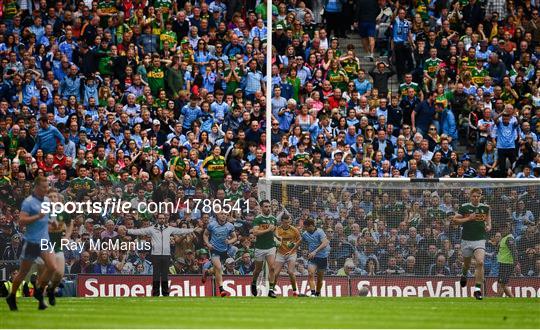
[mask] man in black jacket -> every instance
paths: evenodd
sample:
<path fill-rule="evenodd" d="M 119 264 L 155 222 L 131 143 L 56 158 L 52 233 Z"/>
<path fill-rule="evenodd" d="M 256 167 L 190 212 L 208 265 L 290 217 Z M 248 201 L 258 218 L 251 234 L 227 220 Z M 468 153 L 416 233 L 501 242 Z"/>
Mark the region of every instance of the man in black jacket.
<path fill-rule="evenodd" d="M 396 73 L 394 69 L 389 65 L 381 61 L 379 61 L 369 72 L 369 73 L 373 79 L 373 88 L 377 88 L 379 92 L 379 97 L 386 97 L 389 91 L 388 86 L 389 79 Z"/>

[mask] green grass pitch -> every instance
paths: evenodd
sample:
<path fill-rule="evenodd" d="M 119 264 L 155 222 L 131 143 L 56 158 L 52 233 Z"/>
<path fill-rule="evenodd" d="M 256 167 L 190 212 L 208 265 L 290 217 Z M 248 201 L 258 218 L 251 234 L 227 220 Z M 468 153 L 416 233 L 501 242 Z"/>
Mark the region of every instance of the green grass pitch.
<path fill-rule="evenodd" d="M 175 297 L 159 298 L 140 297 L 142 298 L 58 298 L 56 307 L 50 307 L 44 311 L 37 311 L 37 302 L 31 298 L 19 299 L 19 312 L 10 312 L 4 301 L 0 301 L 0 328 L 247 328 L 251 329 L 258 328 L 540 328 L 540 299 L 519 299 L 487 298 L 482 301 L 477 301 L 471 298 L 383 298 L 361 297 L 323 298 L 284 298 L 272 299 L 264 297 L 232 298 L 179 298 Z"/>

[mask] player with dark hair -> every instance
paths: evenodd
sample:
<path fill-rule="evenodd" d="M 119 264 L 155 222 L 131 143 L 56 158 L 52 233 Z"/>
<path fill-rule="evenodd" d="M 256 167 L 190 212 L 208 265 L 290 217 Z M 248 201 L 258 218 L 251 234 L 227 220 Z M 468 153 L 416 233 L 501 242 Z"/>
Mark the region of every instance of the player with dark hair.
<path fill-rule="evenodd" d="M 473 255 L 476 261 L 475 270 L 475 282 L 474 297 L 479 300 L 483 299 L 482 290 L 482 285 L 484 281 L 484 261 L 485 255 L 486 233 L 491 230 L 491 216 L 490 207 L 486 204 L 480 202 L 482 195 L 482 190 L 478 188 L 473 188 L 470 192 L 470 202 L 462 204 L 453 219 L 454 222 L 462 226 L 461 247 L 464 258 L 464 262 L 460 282 L 461 287 L 465 287 L 467 283 L 467 274 Z"/>
<path fill-rule="evenodd" d="M 252 296 L 257 296 L 257 287 L 256 282 L 262 270 L 264 261 L 267 262 L 269 271 L 268 278 L 270 279 L 274 279 L 274 265 L 276 248 L 275 247 L 274 236 L 277 220 L 271 213 L 271 203 L 267 200 L 260 201 L 261 214 L 257 215 L 253 221 L 253 227 L 252 232 L 256 237 L 255 246 L 255 270 L 254 268 L 251 289 Z M 271 285 L 268 295 L 269 297 L 276 298 L 273 288 Z"/>
<path fill-rule="evenodd" d="M 276 230 L 276 237 L 280 242 L 276 255 L 273 273 L 275 277 L 270 279 L 270 285 L 271 291 L 273 291 L 282 268 L 284 264 L 287 264 L 287 270 L 291 283 L 293 292 L 293 296 L 298 296 L 295 272 L 297 254 L 297 250 L 302 240 L 299 230 L 295 227 L 291 225 L 291 218 L 289 214 L 283 214 L 281 217 L 281 223 Z"/>
<path fill-rule="evenodd" d="M 511 277 L 518 262 L 518 254 L 514 237 L 512 233 L 512 223 L 508 222 L 503 227 L 501 233 L 503 236 L 499 243 L 499 248 L 497 256 L 497 261 L 499 264 L 499 272 L 497 292 L 501 297 L 504 294 L 509 297 L 514 297 L 510 287 L 508 285 L 510 276 Z"/>
<path fill-rule="evenodd" d="M 221 297 L 225 297 L 231 295 L 223 289 L 222 266 L 229 257 L 228 251 L 231 245 L 235 243 L 237 239 L 234 225 L 227 221 L 227 215 L 224 211 L 216 214 L 216 220 L 209 223 L 203 234 L 203 239 L 205 244 L 210 252 L 210 254 L 212 265 L 212 270 L 203 270 L 203 282 L 205 282 L 208 273 L 214 273 L 219 289 Z"/>
<path fill-rule="evenodd" d="M 308 262 L 308 279 L 312 297 L 320 296 L 322 286 L 325 272 L 328 266 L 328 257 L 331 249 L 329 243 L 329 241 L 324 231 L 320 228 L 316 228 L 314 220 L 310 219 L 306 219 L 303 224 L 305 230 L 302 234 L 302 239 L 307 243 L 309 264 Z M 315 273 L 317 273 L 317 281 L 315 285 Z"/>
<path fill-rule="evenodd" d="M 36 177 L 33 194 L 25 199 L 22 204 L 19 219 L 19 226 L 26 226 L 21 256 L 21 262 L 18 274 L 13 280 L 11 292 L 6 299 L 6 301 L 11 311 L 17 311 L 16 296 L 17 290 L 30 270 L 32 265 L 39 256 L 42 259 L 45 267 L 43 271 L 37 279 L 34 294 L 34 298 L 39 301 L 38 309 L 43 310 L 47 308 L 44 299 L 43 293 L 50 280 L 57 272 L 57 268 L 54 254 L 50 248 L 48 227 L 50 219 L 48 214 L 42 214 L 42 203 L 49 203 L 47 195 L 49 187 L 47 178 L 43 177 Z M 48 243 L 45 245 L 41 244 L 44 242 Z M 46 246 L 46 248 L 41 247 Z"/>

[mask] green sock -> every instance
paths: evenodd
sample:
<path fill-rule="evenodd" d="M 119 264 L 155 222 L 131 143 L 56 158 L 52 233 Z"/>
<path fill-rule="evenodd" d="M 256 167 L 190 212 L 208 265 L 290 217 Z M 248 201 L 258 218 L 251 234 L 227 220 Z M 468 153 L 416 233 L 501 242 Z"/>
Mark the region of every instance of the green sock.
<path fill-rule="evenodd" d="M 462 276 L 465 276 L 466 278 L 467 274 L 467 270 L 463 268 L 462 271 Z"/>
<path fill-rule="evenodd" d="M 270 290 L 274 290 L 275 288 L 275 283 L 270 283 Z"/>
<path fill-rule="evenodd" d="M 479 283 L 475 284 L 475 288 L 476 287 L 480 289 L 481 289 L 482 284 L 477 284 Z"/>
<path fill-rule="evenodd" d="M 292 285 L 292 289 L 293 291 L 297 291 L 296 283 L 293 283 Z"/>

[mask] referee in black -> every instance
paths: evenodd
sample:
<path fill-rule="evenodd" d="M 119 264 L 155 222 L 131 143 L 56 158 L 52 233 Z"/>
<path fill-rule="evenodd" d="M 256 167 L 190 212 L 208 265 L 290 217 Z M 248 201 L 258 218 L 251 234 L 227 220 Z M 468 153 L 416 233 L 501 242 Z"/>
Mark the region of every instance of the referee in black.
<path fill-rule="evenodd" d="M 126 233 L 133 235 L 144 235 L 151 236 L 152 251 L 151 258 L 153 270 L 152 296 L 160 296 L 160 284 L 161 286 L 161 296 L 169 296 L 168 283 L 168 273 L 171 254 L 170 249 L 170 235 L 184 235 L 196 232 L 202 232 L 202 228 L 190 229 L 186 229 L 168 226 L 166 222 L 166 218 L 165 214 L 157 214 L 157 222 L 155 225 L 139 229 L 128 229 Z"/>

